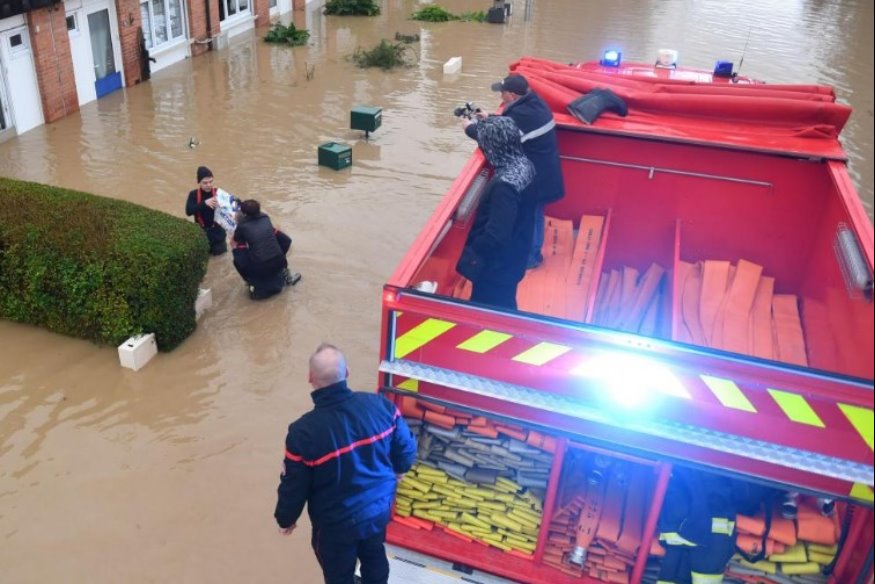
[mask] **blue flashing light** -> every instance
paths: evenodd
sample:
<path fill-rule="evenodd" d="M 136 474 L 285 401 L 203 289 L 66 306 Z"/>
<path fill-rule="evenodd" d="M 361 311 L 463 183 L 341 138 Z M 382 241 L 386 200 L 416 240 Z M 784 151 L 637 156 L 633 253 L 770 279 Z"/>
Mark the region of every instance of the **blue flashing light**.
<path fill-rule="evenodd" d="M 621 62 L 622 54 L 619 50 L 609 49 L 604 52 L 601 60 L 600 61 L 600 65 L 604 66 L 613 67 L 619 67 Z"/>
<path fill-rule="evenodd" d="M 733 63 L 730 61 L 718 60 L 715 65 L 713 73 L 714 77 L 732 77 L 733 73 Z"/>

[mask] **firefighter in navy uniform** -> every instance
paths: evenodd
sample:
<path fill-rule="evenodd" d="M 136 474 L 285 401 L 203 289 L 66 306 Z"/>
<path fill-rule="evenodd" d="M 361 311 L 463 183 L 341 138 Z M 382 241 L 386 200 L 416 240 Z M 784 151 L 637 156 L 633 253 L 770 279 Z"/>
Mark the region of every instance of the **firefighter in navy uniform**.
<path fill-rule="evenodd" d="M 414 437 L 395 405 L 379 394 L 351 391 L 347 385 L 348 371 L 343 353 L 334 346 L 322 343 L 309 360 L 309 382 L 314 390 L 311 395 L 316 407 L 289 426 L 285 447 L 284 470 L 280 480 L 275 517 L 282 535 L 291 535 L 306 502 L 313 529 L 312 545 L 327 584 L 353 584 L 356 561 L 361 561 L 361 584 L 387 584 L 389 574 L 389 566 L 384 547 L 385 536 L 396 488 L 397 476 L 407 472 L 415 462 L 417 449 Z"/>
<path fill-rule="evenodd" d="M 215 197 L 216 191 L 213 184 L 213 174 L 205 165 L 197 168 L 197 176 L 198 188 L 190 192 L 186 204 L 185 211 L 187 216 L 193 216 L 196 223 L 203 229 L 208 241 L 211 255 L 221 255 L 227 251 L 226 234 L 223 228 L 214 222 L 214 216 L 218 201 Z"/>
<path fill-rule="evenodd" d="M 727 565 L 734 553 L 736 540 L 735 519 L 736 513 L 733 490 L 733 481 L 727 478 L 703 473 L 693 469 L 675 468 L 665 497 L 659 521 L 659 538 L 666 551 L 657 582 L 661 584 L 718 584 L 723 582 L 723 575 Z"/>

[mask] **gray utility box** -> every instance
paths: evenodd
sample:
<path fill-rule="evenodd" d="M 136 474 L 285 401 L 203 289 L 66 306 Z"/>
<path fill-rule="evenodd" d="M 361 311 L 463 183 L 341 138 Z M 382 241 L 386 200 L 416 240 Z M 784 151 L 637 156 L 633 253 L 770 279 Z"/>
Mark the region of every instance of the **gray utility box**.
<path fill-rule="evenodd" d="M 318 151 L 318 165 L 325 166 L 338 170 L 351 166 L 352 162 L 352 151 L 350 146 L 346 144 L 333 142 L 329 142 L 319 146 Z"/>
<path fill-rule="evenodd" d="M 356 106 L 351 109 L 350 128 L 354 130 L 359 130 L 367 132 L 372 132 L 376 130 L 381 126 L 382 116 L 382 109 L 377 107 L 363 106 Z"/>

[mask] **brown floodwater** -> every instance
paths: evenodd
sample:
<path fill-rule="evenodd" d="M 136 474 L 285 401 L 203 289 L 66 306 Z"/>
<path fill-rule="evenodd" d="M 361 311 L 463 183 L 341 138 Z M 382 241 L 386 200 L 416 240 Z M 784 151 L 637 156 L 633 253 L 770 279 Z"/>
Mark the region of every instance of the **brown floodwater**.
<path fill-rule="evenodd" d="M 307 48 L 274 47 L 261 42 L 262 31 L 233 39 L 230 47 L 159 71 L 151 81 L 86 105 L 80 113 L 0 144 L 0 173 L 125 199 L 181 216 L 199 164 L 211 166 L 218 185 L 240 196 L 258 198 L 276 223 L 294 236 L 291 265 L 305 274 L 301 284 L 269 302 L 250 302 L 228 256 L 211 259 L 205 285 L 213 290 L 214 302 L 192 337 L 173 353 L 160 355 L 137 373 L 119 367 L 115 350 L 5 321 L 0 329 L 0 582 L 320 582 L 319 572 L 310 550 L 307 524 L 289 538 L 278 537 L 272 516 L 286 424 L 310 407 L 305 365 L 309 352 L 324 339 L 347 350 L 354 386 L 372 390 L 376 382 L 380 288 L 473 149 L 451 112 L 468 99 L 492 107 L 497 97 L 487 89 L 516 57 L 529 54 L 564 61 L 596 59 L 605 47 L 621 46 L 627 59 L 650 61 L 661 47 L 679 49 L 681 65 L 710 68 L 718 58 L 744 62 L 741 73 L 771 82 L 829 83 L 855 111 L 843 135 L 852 175 L 871 218 L 873 193 L 873 4 L 867 0 L 650 1 L 516 0 L 509 25 L 454 23 L 421 25 L 406 18 L 419 4 L 411 0 L 383 0 L 383 14 L 376 18 L 323 17 L 314 4 L 293 19 L 313 34 Z M 396 32 L 421 34 L 414 67 L 390 72 L 357 69 L 347 58 L 357 46 L 369 47 Z M 338 172 L 316 165 L 317 145 L 334 140 L 353 144 L 354 167 Z M 367 141 L 348 129 L 350 108 L 359 104 L 383 107 L 383 126 Z M 492 2 L 453 0 L 442 4 L 455 12 L 487 8 Z M 441 64 L 454 56 L 463 56 L 462 74 L 444 79 Z"/>

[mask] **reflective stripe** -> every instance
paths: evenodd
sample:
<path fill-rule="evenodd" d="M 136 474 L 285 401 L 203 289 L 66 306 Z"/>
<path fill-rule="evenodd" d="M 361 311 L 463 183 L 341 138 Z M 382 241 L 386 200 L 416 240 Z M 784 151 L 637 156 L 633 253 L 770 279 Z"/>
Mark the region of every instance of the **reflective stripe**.
<path fill-rule="evenodd" d="M 696 547 L 698 545 L 684 538 L 677 532 L 663 532 L 659 534 L 659 540 L 665 542 L 667 545 Z"/>
<path fill-rule="evenodd" d="M 419 380 L 411 378 L 410 377 L 396 386 L 397 388 L 402 389 L 413 392 L 419 392 Z"/>
<path fill-rule="evenodd" d="M 875 500 L 875 496 L 873 496 L 873 489 L 866 485 L 859 483 L 855 483 L 850 492 L 850 497 L 866 502 L 871 503 Z"/>
<path fill-rule="evenodd" d="M 512 335 L 488 330 L 483 330 L 458 345 L 457 348 L 477 353 L 485 353 L 513 337 Z"/>
<path fill-rule="evenodd" d="M 541 342 L 527 350 L 513 357 L 513 361 L 539 366 L 543 365 L 548 362 L 571 350 L 572 348 L 547 342 Z"/>
<path fill-rule="evenodd" d="M 732 535 L 736 523 L 727 518 L 712 517 L 712 524 L 711 531 L 716 534 Z"/>
<path fill-rule="evenodd" d="M 555 128 L 555 121 L 551 119 L 549 122 L 538 128 L 530 132 L 523 134 L 521 131 L 521 142 L 525 142 L 527 141 L 544 135 Z"/>
<path fill-rule="evenodd" d="M 394 356 L 396 359 L 405 357 L 412 352 L 430 342 L 455 326 L 455 324 L 450 322 L 432 318 L 429 318 L 404 334 L 400 337 L 396 339 Z"/>
<path fill-rule="evenodd" d="M 693 572 L 691 572 L 692 580 L 693 584 L 718 584 L 722 583 L 724 579 L 724 573 L 714 574 L 708 574 Z"/>
<path fill-rule="evenodd" d="M 361 446 L 369 445 L 379 441 L 393 433 L 397 427 L 393 424 L 390 428 L 381 433 L 371 437 L 356 441 L 349 445 L 329 453 L 315 460 L 307 460 L 286 450 L 285 457 L 294 462 L 299 462 L 309 467 L 315 467 L 330 461 Z"/>
<path fill-rule="evenodd" d="M 723 406 L 753 413 L 758 413 L 753 405 L 734 382 L 725 379 L 713 377 L 705 375 L 701 375 L 700 377 Z"/>
<path fill-rule="evenodd" d="M 873 433 L 875 433 L 875 429 L 873 429 L 873 410 L 840 403 L 838 406 L 860 435 L 866 442 L 871 450 L 873 448 Z"/>
<path fill-rule="evenodd" d="M 804 397 L 800 395 L 784 391 L 772 389 L 767 390 L 774 400 L 787 416 L 792 421 L 822 428 L 826 428 L 823 422 Z"/>

